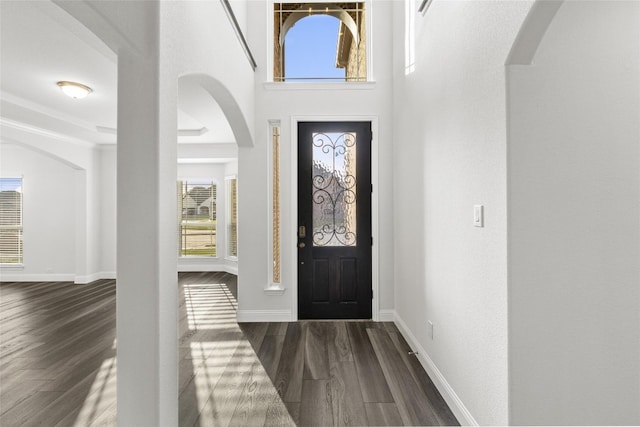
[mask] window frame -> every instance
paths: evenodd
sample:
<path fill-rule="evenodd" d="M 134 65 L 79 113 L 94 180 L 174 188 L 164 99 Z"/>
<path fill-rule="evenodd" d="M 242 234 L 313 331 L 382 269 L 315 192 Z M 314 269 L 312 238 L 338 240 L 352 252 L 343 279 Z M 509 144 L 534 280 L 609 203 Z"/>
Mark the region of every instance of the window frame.
<path fill-rule="evenodd" d="M 16 229 L 19 233 L 18 256 L 18 262 L 0 262 L 0 267 L 5 268 L 24 268 L 24 176 L 2 176 L 0 180 L 20 180 L 20 201 L 19 216 L 20 221 L 19 225 L 11 225 L 5 227 L 10 228 Z M 1 223 L 0 225 L 0 230 L 5 228 Z"/>
<path fill-rule="evenodd" d="M 299 82 L 275 81 L 273 72 L 275 59 L 274 56 L 275 43 L 274 36 L 274 5 L 280 3 L 302 3 L 298 0 L 269 0 L 266 4 L 267 9 L 266 18 L 267 20 L 266 25 L 267 33 L 265 39 L 267 52 L 266 59 L 266 72 L 265 81 L 267 85 L 295 86 L 302 89 L 313 87 L 317 88 L 326 86 L 331 87 L 338 85 L 343 89 L 347 85 L 354 87 L 374 82 L 373 76 L 372 45 L 372 32 L 373 0 L 360 0 L 359 3 L 364 3 L 365 17 L 365 32 L 366 36 L 365 45 L 366 79 L 363 81 L 329 81 Z M 317 3 L 317 4 L 336 3 L 319 0 L 310 0 L 303 2 L 308 4 Z"/>
<path fill-rule="evenodd" d="M 238 261 L 238 256 L 239 224 L 238 217 L 238 180 L 237 175 L 225 176 L 225 251 L 225 259 L 233 261 Z M 232 199 L 231 182 L 235 180 L 235 187 L 236 193 L 235 197 L 236 205 L 235 240 L 236 246 L 236 255 L 231 255 L 231 244 L 233 220 L 233 206 Z"/>
<path fill-rule="evenodd" d="M 177 210 L 180 210 L 181 202 L 177 199 L 184 195 L 184 183 L 195 182 L 203 182 L 211 183 L 211 185 L 215 186 L 215 199 L 214 204 L 216 208 L 214 223 L 213 227 L 211 229 L 212 233 L 215 237 L 215 255 L 194 254 L 192 255 L 184 254 L 183 241 L 183 227 L 186 221 L 187 225 L 198 225 L 196 221 L 192 221 L 184 220 L 182 212 L 179 212 L 177 224 L 178 240 L 177 250 L 178 259 L 214 259 L 219 258 L 220 250 L 218 235 L 219 228 L 218 224 L 219 184 L 218 180 L 211 178 L 202 178 L 190 177 L 188 178 L 181 178 L 177 180 L 177 190 L 176 199 L 178 202 Z"/>

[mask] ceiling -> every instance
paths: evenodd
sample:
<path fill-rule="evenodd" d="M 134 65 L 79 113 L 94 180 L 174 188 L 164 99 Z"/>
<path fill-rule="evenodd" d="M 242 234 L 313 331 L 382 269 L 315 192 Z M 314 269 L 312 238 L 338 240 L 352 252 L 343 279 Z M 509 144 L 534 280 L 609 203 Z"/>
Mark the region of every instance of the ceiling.
<path fill-rule="evenodd" d="M 1 93 L 0 118 L 2 125 L 43 132 L 96 144 L 116 144 L 117 82 L 117 59 L 115 54 L 97 37 L 64 11 L 49 1 L 0 1 L 0 89 Z M 181 80 L 179 84 L 178 115 L 178 143 L 234 143 L 235 139 L 227 120 L 215 100 L 200 86 L 192 82 Z M 90 86 L 94 91 L 86 98 L 78 100 L 65 96 L 55 83 L 62 80 L 74 81 Z"/>

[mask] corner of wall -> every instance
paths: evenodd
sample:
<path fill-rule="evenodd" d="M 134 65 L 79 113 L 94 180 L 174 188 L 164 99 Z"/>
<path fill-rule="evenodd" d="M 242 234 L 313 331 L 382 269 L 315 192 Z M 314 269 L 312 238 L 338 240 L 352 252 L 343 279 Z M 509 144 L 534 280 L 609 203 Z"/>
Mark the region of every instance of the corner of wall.
<path fill-rule="evenodd" d="M 460 423 L 463 425 L 475 426 L 479 425 L 478 423 L 436 365 L 403 320 L 398 313 L 392 310 L 383 310 L 392 312 L 394 316 L 394 321 L 412 349 L 417 352 L 417 357 L 423 367 Z"/>

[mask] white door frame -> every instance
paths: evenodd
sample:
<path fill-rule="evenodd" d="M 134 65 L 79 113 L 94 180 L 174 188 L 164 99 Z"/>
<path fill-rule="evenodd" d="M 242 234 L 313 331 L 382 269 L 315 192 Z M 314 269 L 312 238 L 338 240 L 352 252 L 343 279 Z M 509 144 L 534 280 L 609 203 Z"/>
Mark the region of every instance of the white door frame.
<path fill-rule="evenodd" d="M 379 321 L 380 302 L 379 297 L 379 267 L 380 263 L 379 252 L 379 187 L 378 128 L 378 116 L 365 115 L 361 116 L 339 116 L 316 115 L 312 116 L 291 116 L 291 168 L 290 172 L 291 192 L 291 211 L 289 229 L 294 231 L 288 245 L 284 247 L 292 261 L 290 274 L 292 278 L 291 294 L 292 302 L 292 321 L 298 321 L 298 253 L 297 249 L 298 193 L 298 123 L 307 121 L 312 122 L 338 122 L 361 121 L 371 122 L 372 139 L 371 144 L 371 176 L 373 188 L 371 205 L 373 243 L 372 248 L 372 282 L 373 298 L 371 302 L 372 306 L 372 321 Z"/>

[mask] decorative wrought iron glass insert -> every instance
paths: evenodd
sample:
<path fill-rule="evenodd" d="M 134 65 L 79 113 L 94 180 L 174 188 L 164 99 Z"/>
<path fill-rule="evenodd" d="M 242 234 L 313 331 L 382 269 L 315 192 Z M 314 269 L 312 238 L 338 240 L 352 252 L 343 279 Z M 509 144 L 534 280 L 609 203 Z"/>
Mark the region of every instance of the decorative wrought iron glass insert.
<path fill-rule="evenodd" d="M 314 133 L 312 137 L 313 149 L 312 184 L 312 200 L 313 242 L 314 246 L 355 246 L 357 239 L 357 223 L 356 219 L 357 197 L 356 186 L 357 182 L 356 169 L 356 132 L 346 132 L 344 133 Z"/>

